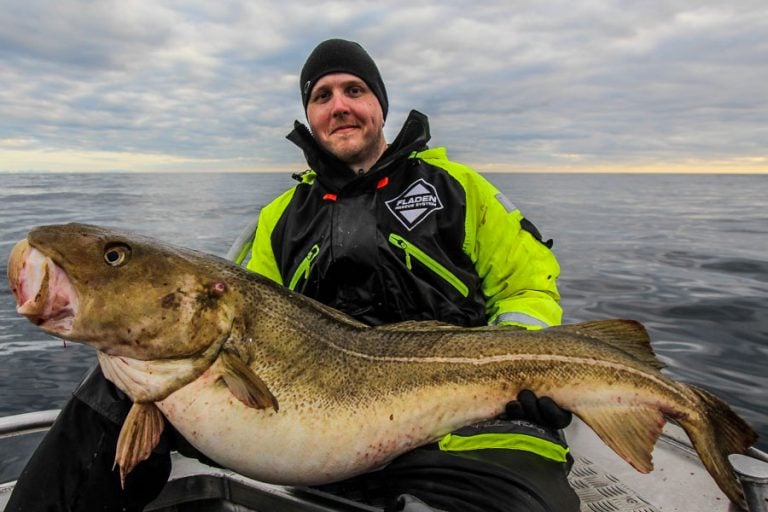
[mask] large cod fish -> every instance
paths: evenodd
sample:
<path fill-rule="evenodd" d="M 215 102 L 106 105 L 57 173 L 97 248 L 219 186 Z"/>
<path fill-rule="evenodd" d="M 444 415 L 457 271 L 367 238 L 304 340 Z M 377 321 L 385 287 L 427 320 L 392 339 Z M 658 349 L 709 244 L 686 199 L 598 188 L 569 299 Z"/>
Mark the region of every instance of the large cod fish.
<path fill-rule="evenodd" d="M 617 453 L 642 473 L 652 470 L 651 451 L 668 417 L 683 426 L 704 464 L 724 493 L 744 509 L 743 493 L 726 455 L 745 452 L 757 439 L 756 433 L 721 400 L 701 389 L 674 381 L 660 372 L 646 332 L 638 323 L 616 319 L 530 331 L 500 328 L 460 328 L 414 321 L 374 329 L 220 258 L 176 247 L 145 237 L 87 225 L 71 224 L 36 228 L 12 250 L 7 274 L 21 314 L 50 334 L 96 347 L 103 373 L 135 402 L 122 429 L 116 459 L 124 475 L 148 455 L 159 437 L 165 416 L 197 449 L 220 464 L 249 477 L 278 484 L 309 485 L 341 480 L 382 466 L 396 456 L 465 425 L 499 415 L 505 404 L 524 388 L 549 396 L 582 419 Z"/>

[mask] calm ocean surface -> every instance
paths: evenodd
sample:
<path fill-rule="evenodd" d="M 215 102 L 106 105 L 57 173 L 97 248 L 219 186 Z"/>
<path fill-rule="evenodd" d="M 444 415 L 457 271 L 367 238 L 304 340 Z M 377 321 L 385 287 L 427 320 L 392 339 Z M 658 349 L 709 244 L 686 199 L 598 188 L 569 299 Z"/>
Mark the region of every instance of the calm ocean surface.
<path fill-rule="evenodd" d="M 768 449 L 768 176 L 685 175 L 492 174 L 487 176 L 534 222 L 546 238 L 552 238 L 563 271 L 559 282 L 566 323 L 616 317 L 638 319 L 649 328 L 655 349 L 673 377 L 711 389 L 735 407 L 761 434 L 760 448 Z M 257 216 L 261 206 L 293 183 L 288 174 L 0 174 L 0 266 L 5 269 L 11 248 L 32 226 L 73 221 L 128 228 L 178 244 L 223 256 L 242 228 Z M 65 344 L 43 333 L 18 315 L 5 278 L 0 280 L 0 416 L 61 407 L 86 370 L 95 362 L 94 350 L 77 344 Z"/>

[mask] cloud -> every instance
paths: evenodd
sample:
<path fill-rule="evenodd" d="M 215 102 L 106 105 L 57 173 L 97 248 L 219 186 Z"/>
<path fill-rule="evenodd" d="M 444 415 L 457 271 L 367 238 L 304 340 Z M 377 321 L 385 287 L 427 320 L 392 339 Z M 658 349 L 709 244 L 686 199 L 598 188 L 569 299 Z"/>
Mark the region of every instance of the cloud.
<path fill-rule="evenodd" d="M 411 107 L 430 115 L 434 144 L 447 146 L 455 158 L 477 166 L 508 165 L 515 168 L 683 165 L 687 162 L 730 162 L 734 165 L 764 161 L 768 111 L 768 7 L 762 0 L 641 2 L 632 4 L 617 1 L 483 2 L 467 10 L 465 2 L 349 2 L 185 1 L 8 1 L 0 12 L 0 91 L 0 170 L 40 169 L 46 159 L 34 166 L 35 155 L 66 154 L 73 169 L 98 167 L 104 154 L 123 155 L 128 168 L 151 155 L 179 165 L 216 170 L 226 162 L 258 168 L 303 166 L 299 152 L 283 139 L 295 119 L 304 119 L 298 96 L 298 73 L 306 55 L 322 39 L 338 36 L 360 41 L 375 58 L 387 83 L 391 109 L 386 134 L 392 139 Z M 24 140 L 24 158 L 16 145 Z"/>

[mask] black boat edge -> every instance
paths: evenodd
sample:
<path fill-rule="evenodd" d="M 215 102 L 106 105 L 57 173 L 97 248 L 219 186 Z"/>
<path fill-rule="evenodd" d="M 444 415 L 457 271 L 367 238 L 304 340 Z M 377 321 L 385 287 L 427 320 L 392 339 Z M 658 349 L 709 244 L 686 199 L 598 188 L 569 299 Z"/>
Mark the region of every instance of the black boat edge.
<path fill-rule="evenodd" d="M 582 511 L 609 510 L 619 512 L 655 512 L 693 510 L 706 510 L 712 512 L 730 512 L 738 510 L 721 492 L 700 462 L 682 429 L 672 424 L 667 424 L 654 452 L 655 471 L 647 475 L 640 474 L 609 450 L 589 428 L 578 419 L 565 431 L 576 462 L 568 478 L 582 501 Z M 228 470 L 211 467 L 174 452 L 171 478 L 159 497 L 146 508 L 147 512 L 259 512 L 277 510 L 284 512 L 380 512 L 381 509 L 348 500 L 313 488 L 280 486 L 252 480 Z M 768 454 L 753 447 L 747 455 L 731 455 L 731 461 L 743 485 L 750 512 L 768 512 Z M 47 430 L 58 415 L 58 409 L 0 417 L 0 443 L 12 443 Z M 4 510 L 16 478 L 0 484 L 0 512 Z M 0 468 L 7 466 L 4 455 L 0 455 Z"/>

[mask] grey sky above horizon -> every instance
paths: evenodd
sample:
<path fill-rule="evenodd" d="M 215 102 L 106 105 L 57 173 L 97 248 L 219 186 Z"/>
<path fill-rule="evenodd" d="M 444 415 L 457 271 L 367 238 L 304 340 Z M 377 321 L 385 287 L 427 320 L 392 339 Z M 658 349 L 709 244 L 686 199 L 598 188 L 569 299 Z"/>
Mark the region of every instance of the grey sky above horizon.
<path fill-rule="evenodd" d="M 376 60 L 387 86 L 391 106 L 385 133 L 391 141 L 412 108 L 430 116 L 433 146 L 447 146 L 450 157 L 483 170 L 642 170 L 768 172 L 768 4 L 764 0 L 724 2 L 689 0 L 637 2 L 615 1 L 494 1 L 469 4 L 457 1 L 387 2 L 147 1 L 0 0 L 0 171 L 245 171 L 303 169 L 301 152 L 285 139 L 295 119 L 305 120 L 298 92 L 298 73 L 309 51 L 324 38 L 340 37 L 360 42 Z"/>

